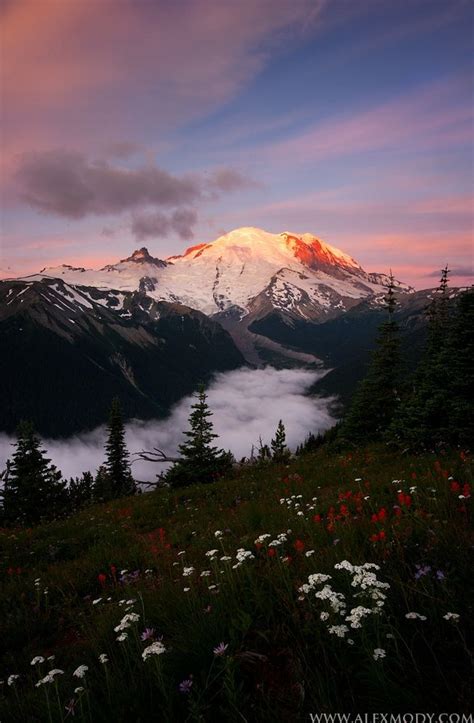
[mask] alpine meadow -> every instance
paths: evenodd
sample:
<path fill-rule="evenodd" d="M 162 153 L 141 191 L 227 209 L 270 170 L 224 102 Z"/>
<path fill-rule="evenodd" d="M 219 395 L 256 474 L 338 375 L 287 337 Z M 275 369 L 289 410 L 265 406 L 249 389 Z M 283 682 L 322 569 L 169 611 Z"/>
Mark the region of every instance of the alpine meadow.
<path fill-rule="evenodd" d="M 474 723 L 474 536 L 472 499 L 474 482 L 473 90 L 474 10 L 470 1 L 219 0 L 3 0 L 0 4 L 1 83 L 0 362 L 0 723 L 297 723 Z"/>

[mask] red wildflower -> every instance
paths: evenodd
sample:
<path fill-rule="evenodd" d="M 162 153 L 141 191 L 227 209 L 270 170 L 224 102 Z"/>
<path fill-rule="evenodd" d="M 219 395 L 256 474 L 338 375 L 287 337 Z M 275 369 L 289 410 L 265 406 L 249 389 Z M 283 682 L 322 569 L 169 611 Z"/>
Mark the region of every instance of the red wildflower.
<path fill-rule="evenodd" d="M 98 580 L 101 586 L 104 587 L 107 579 L 105 574 L 101 573 L 98 576 Z"/>
<path fill-rule="evenodd" d="M 348 516 L 349 514 L 349 509 L 347 505 L 344 504 L 340 506 L 340 514 L 344 516 Z"/>
<path fill-rule="evenodd" d="M 110 568 L 111 574 L 115 579 L 116 575 L 116 567 L 115 565 L 111 565 Z"/>
<path fill-rule="evenodd" d="M 460 488 L 460 484 L 456 481 L 452 480 L 450 484 L 450 490 L 453 492 L 459 492 Z"/>
<path fill-rule="evenodd" d="M 293 546 L 295 550 L 299 553 L 301 553 L 304 551 L 305 547 L 305 543 L 301 540 L 297 539 L 294 544 Z"/>
<path fill-rule="evenodd" d="M 411 496 L 402 492 L 399 492 L 397 496 L 399 504 L 402 506 L 410 507 L 412 501 Z"/>
<path fill-rule="evenodd" d="M 372 514 L 371 518 L 372 522 L 376 523 L 377 522 L 382 522 L 386 520 L 387 514 L 386 510 L 385 508 L 381 508 L 377 513 Z"/>
<path fill-rule="evenodd" d="M 269 548 L 267 553 L 269 557 L 274 557 L 276 554 L 276 550 L 273 548 Z"/>
<path fill-rule="evenodd" d="M 469 484 L 467 483 L 466 482 L 463 486 L 463 490 L 462 495 L 463 493 L 464 497 L 470 497 L 471 492 L 471 488 Z"/>
<path fill-rule="evenodd" d="M 322 521 L 322 518 L 320 514 L 317 514 L 313 516 L 313 521 L 318 523 Z"/>

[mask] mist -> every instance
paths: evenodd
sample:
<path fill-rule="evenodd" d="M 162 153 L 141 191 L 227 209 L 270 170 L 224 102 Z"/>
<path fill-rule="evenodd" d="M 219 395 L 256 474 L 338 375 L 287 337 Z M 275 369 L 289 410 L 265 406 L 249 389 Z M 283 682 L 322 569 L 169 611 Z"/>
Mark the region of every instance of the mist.
<path fill-rule="evenodd" d="M 331 427 L 336 421 L 330 412 L 331 398 L 318 398 L 307 396 L 309 387 L 326 372 L 297 369 L 277 369 L 267 367 L 263 369 L 243 369 L 217 374 L 207 390 L 209 406 L 213 412 L 214 430 L 220 437 L 214 442 L 220 447 L 232 451 L 237 459 L 250 455 L 252 446 L 257 445 L 261 436 L 263 443 L 269 443 L 281 418 L 285 424 L 288 446 L 293 449 L 306 438 L 310 432 L 317 433 Z M 130 453 L 157 447 L 170 455 L 175 455 L 179 445 L 183 440 L 183 431 L 188 428 L 188 417 L 194 397 L 188 396 L 175 405 L 166 420 L 132 420 L 126 426 L 126 441 Z M 43 439 L 43 446 L 51 459 L 66 478 L 78 476 L 89 469 L 94 474 L 104 460 L 105 426 L 67 439 Z M 166 465 L 139 461 L 132 464 L 134 478 L 143 481 L 153 481 L 157 473 L 166 469 Z M 7 458 L 11 456 L 15 439 L 0 433 L 0 469 L 3 469 Z"/>

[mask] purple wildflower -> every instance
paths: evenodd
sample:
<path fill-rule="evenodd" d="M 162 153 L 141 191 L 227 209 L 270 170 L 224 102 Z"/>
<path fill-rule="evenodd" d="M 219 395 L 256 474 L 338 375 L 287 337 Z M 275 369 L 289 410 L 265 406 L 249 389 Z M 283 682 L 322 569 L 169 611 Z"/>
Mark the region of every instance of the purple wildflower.
<path fill-rule="evenodd" d="M 145 641 L 149 640 L 153 638 L 155 634 L 155 630 L 152 628 L 145 628 L 145 629 L 141 635 L 141 641 Z"/>
<path fill-rule="evenodd" d="M 193 683 L 192 679 L 184 679 L 179 685 L 179 691 L 184 694 L 190 694 Z"/>
<path fill-rule="evenodd" d="M 437 570 L 436 575 L 437 580 L 439 581 L 443 581 L 445 578 L 446 577 L 444 572 L 440 570 Z"/>
<path fill-rule="evenodd" d="M 223 642 L 221 642 L 218 646 L 214 648 L 213 652 L 215 656 L 220 656 L 220 657 L 224 656 L 228 647 L 228 645 Z"/>
<path fill-rule="evenodd" d="M 416 565 L 417 570 L 414 576 L 416 580 L 421 579 L 419 578 L 426 576 L 430 571 L 431 573 L 431 567 L 426 565 L 424 566 Z"/>

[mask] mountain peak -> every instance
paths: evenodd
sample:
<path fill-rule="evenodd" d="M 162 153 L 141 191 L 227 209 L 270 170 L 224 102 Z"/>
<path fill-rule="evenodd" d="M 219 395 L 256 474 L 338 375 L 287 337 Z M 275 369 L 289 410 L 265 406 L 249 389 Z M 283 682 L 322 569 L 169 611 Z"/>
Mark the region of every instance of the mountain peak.
<path fill-rule="evenodd" d="M 147 247 L 142 247 L 133 251 L 132 255 L 126 258 L 121 260 L 120 263 L 132 262 L 137 263 L 145 263 L 158 265 L 163 266 L 164 262 L 158 258 L 151 256 L 148 251 Z"/>

